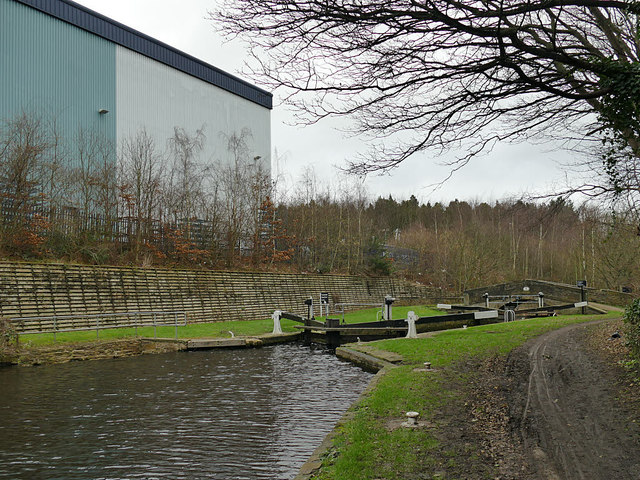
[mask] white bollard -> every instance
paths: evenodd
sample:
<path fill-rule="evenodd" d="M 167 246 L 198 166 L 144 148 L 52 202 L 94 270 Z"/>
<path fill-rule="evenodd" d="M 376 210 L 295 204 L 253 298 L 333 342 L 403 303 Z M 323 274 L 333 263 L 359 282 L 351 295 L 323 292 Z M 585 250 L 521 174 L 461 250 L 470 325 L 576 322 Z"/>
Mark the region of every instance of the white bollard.
<path fill-rule="evenodd" d="M 411 411 L 407 412 L 406 413 L 407 421 L 402 423 L 402 426 L 410 428 L 414 428 L 419 426 L 418 421 L 419 416 L 419 412 Z"/>
<path fill-rule="evenodd" d="M 272 315 L 272 318 L 274 322 L 274 325 L 272 334 L 282 334 L 283 332 L 281 327 L 280 320 L 282 312 L 280 310 L 276 310 Z"/>
<path fill-rule="evenodd" d="M 407 319 L 405 320 L 408 324 L 408 331 L 406 337 L 407 338 L 417 338 L 417 333 L 415 323 L 417 319 L 417 317 L 414 311 L 409 311 L 407 317 Z"/>

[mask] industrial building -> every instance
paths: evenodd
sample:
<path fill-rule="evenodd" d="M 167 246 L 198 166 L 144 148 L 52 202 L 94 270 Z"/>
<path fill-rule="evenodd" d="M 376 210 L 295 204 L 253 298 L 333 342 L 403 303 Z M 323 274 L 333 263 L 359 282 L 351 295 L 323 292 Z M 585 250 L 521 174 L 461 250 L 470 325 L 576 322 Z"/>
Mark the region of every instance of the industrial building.
<path fill-rule="evenodd" d="M 23 112 L 40 116 L 55 122 L 63 138 L 72 138 L 80 128 L 100 132 L 117 149 L 122 142 L 144 128 L 160 149 L 165 148 L 176 127 L 192 133 L 203 128 L 206 140 L 200 155 L 206 161 L 230 161 L 225 137 L 245 131 L 249 131 L 248 148 L 252 159 L 259 158 L 264 172 L 270 169 L 270 114 L 273 96 L 268 92 L 135 30 L 68 0 L 0 0 L 0 57 L 2 76 L 0 84 L 0 120 L 5 121 Z"/>

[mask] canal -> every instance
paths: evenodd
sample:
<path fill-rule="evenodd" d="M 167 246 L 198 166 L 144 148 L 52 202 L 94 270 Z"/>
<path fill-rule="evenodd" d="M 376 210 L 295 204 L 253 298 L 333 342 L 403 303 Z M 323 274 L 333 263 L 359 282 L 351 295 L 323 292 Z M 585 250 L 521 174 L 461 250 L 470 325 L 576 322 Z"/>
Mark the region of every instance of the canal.
<path fill-rule="evenodd" d="M 328 351 L 295 344 L 285 344 L 256 349 L 187 352 L 26 368 L 0 368 L 0 479 L 184 479 L 210 478 L 221 479 L 291 479 L 301 466 L 371 379 L 371 374 L 338 359 Z"/>

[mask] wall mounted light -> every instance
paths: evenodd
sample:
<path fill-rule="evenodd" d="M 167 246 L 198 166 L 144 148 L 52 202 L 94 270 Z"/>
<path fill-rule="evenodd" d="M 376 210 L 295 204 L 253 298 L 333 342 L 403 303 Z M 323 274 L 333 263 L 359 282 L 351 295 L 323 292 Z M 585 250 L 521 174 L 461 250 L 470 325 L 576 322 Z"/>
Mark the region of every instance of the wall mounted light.
<path fill-rule="evenodd" d="M 102 108 L 98 110 L 98 112 L 101 116 L 102 115 L 109 113 L 109 110 Z"/>

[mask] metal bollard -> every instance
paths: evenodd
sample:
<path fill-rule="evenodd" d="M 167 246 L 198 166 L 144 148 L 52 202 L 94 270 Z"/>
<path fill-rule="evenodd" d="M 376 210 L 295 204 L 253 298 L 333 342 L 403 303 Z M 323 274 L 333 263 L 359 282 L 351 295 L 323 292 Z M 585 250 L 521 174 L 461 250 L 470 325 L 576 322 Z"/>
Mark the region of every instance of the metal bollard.
<path fill-rule="evenodd" d="M 383 319 L 388 321 L 393 319 L 392 318 L 392 306 L 394 302 L 396 299 L 390 295 L 386 295 L 384 299 L 383 310 Z"/>
<path fill-rule="evenodd" d="M 311 296 L 304 301 L 304 303 L 307 307 L 307 317 L 310 321 L 314 318 L 314 314 L 313 299 Z"/>

